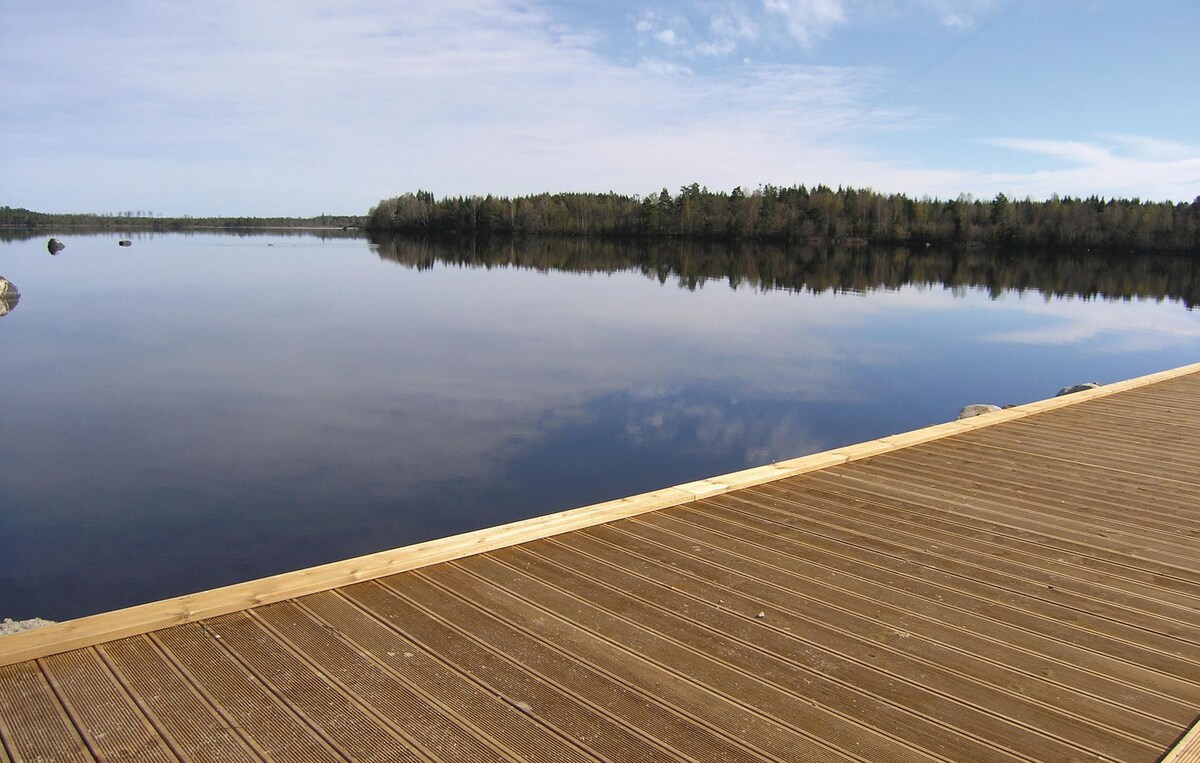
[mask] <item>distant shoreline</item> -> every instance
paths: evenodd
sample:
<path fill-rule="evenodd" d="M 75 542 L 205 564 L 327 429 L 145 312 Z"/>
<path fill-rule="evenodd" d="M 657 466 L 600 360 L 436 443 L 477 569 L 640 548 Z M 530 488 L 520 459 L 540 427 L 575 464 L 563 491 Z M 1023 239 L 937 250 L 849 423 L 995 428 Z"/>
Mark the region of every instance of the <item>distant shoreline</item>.
<path fill-rule="evenodd" d="M 264 229 L 357 230 L 365 227 L 366 217 L 362 215 L 332 215 L 326 214 L 309 217 L 271 216 L 156 216 L 151 213 L 98 214 L 92 213 L 48 213 L 4 206 L 0 208 L 0 231 L 41 231 L 74 229 L 136 231 L 156 231 Z"/>
<path fill-rule="evenodd" d="M 308 225 L 245 225 L 241 224 L 221 225 L 212 224 L 206 225 L 185 225 L 178 227 L 134 225 L 98 225 L 87 223 L 76 223 L 74 224 L 41 224 L 30 226 L 6 225 L 0 224 L 0 231 L 38 231 L 81 230 L 89 232 L 125 231 L 172 232 L 188 230 L 219 230 L 224 231 L 232 229 L 261 230 L 318 230 L 367 232 L 360 226 Z"/>

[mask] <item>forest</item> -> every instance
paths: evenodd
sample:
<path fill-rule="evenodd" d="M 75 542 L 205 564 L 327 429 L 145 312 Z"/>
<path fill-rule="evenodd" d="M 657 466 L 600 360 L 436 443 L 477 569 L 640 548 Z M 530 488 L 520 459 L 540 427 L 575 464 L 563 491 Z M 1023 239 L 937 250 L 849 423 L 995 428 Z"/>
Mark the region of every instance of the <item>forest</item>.
<path fill-rule="evenodd" d="M 1013 248 L 1068 248 L 1184 252 L 1200 251 L 1200 196 L 1190 203 L 1153 202 L 1130 199 L 1052 197 L 1046 201 L 1014 200 L 1000 194 L 988 201 L 964 195 L 952 200 L 917 199 L 865 189 L 766 185 L 751 191 L 713 192 L 694 183 L 673 195 L 666 189 L 644 197 L 605 193 L 548 193 L 510 198 L 497 196 L 463 196 L 438 199 L 421 190 L 381 201 L 369 211 L 365 226 L 369 231 L 464 235 L 561 235 L 828 243 L 850 244 L 967 245 Z"/>

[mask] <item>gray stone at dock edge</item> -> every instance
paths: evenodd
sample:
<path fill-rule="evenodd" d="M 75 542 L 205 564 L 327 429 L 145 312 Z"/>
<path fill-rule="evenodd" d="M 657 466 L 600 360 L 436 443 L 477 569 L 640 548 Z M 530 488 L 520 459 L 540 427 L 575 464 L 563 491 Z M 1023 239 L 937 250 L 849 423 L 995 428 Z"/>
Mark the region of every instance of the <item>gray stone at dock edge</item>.
<path fill-rule="evenodd" d="M 970 404 L 961 409 L 955 420 L 960 420 L 988 413 L 997 412 L 1002 410 L 999 406 L 988 404 Z"/>
<path fill-rule="evenodd" d="M 1083 383 L 1070 386 L 1060 389 L 1056 396 L 1061 396 L 1098 388 L 1100 384 L 1093 382 Z"/>
<path fill-rule="evenodd" d="M 0 636 L 8 635 L 49 625 L 55 622 L 38 618 L 34 618 L 26 620 L 15 621 L 9 618 L 4 618 L 0 623 Z"/>

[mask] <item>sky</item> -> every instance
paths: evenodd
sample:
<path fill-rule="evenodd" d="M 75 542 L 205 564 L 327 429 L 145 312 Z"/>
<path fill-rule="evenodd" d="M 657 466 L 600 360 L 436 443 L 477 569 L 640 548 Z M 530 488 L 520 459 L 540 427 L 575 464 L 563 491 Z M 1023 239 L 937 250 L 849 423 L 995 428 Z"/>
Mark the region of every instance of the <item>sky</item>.
<path fill-rule="evenodd" d="M 918 197 L 1094 195 L 1191 202 L 1200 193 L 1200 2 L 1193 0 L 351 0 L 198 0 L 0 0 L 0 205 L 54 212 L 285 216 L 364 213 L 381 199 L 420 189 L 442 196 L 584 191 L 646 195 L 696 182 L 713 190 L 752 189 L 764 184 L 851 186 Z"/>

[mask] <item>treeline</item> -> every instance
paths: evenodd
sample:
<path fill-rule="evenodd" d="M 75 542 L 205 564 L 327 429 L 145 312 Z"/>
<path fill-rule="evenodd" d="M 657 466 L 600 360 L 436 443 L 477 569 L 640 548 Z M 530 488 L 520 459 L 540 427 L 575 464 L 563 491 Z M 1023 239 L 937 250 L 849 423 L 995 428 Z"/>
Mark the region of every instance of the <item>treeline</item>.
<path fill-rule="evenodd" d="M 311 228 L 332 227 L 361 228 L 366 219 L 356 215 L 323 215 L 306 218 L 282 217 L 170 217 L 156 216 L 148 212 L 128 212 L 117 214 L 68 214 L 46 213 L 4 206 L 0 208 L 0 229 L 56 229 L 79 228 L 91 230 L 122 230 L 175 231 L 206 228 L 228 230 L 274 228 Z"/>
<path fill-rule="evenodd" d="M 1059 247 L 1188 252 L 1200 251 L 1200 197 L 1189 204 L 1122 199 L 1053 197 L 1047 201 L 1013 200 L 1001 194 L 986 202 L 965 195 L 949 201 L 880 193 L 867 189 L 766 185 L 752 191 L 715 192 L 692 183 L 673 195 L 666 189 L 647 197 L 589 193 L 542 194 L 518 197 L 472 196 L 437 199 L 424 190 L 381 201 L 368 214 L 366 226 L 370 231 L 466 235 L 566 235 L 861 244 L 976 245 L 1011 248 Z"/>
<path fill-rule="evenodd" d="M 1190 308 L 1200 305 L 1200 259 L 1161 253 L 1129 253 L 1073 251 L 994 250 L 981 248 L 880 246 L 852 247 L 676 239 L 635 239 L 564 237 L 539 237 L 520 240 L 470 237 L 425 238 L 402 235 L 372 236 L 379 257 L 421 270 L 443 265 L 479 268 L 512 267 L 536 270 L 589 273 L 637 272 L 665 283 L 671 279 L 690 291 L 712 282 L 724 282 L 735 288 L 805 292 L 863 292 L 912 286 L 984 289 L 993 296 L 1012 291 L 1035 291 L 1047 296 L 1116 299 L 1150 298 L 1178 300 Z"/>

